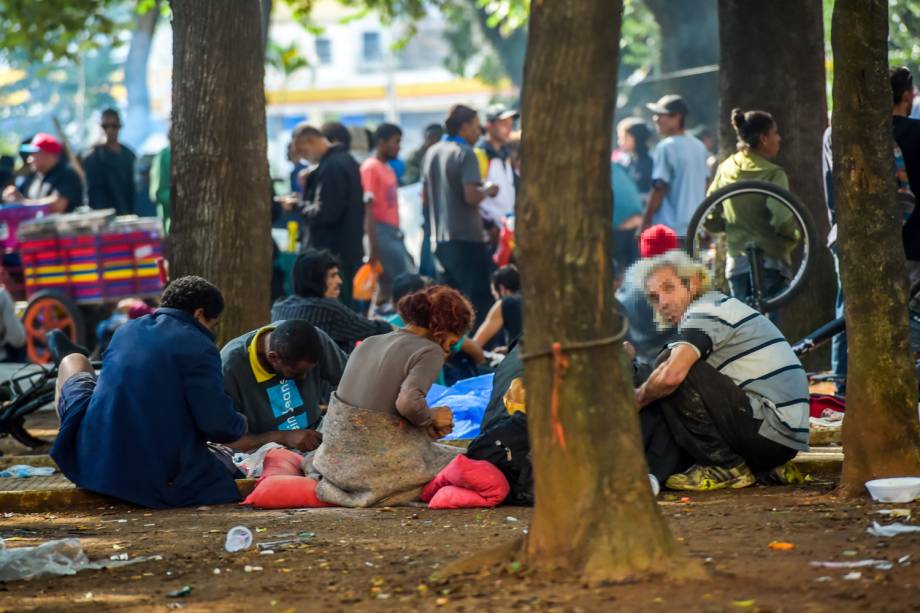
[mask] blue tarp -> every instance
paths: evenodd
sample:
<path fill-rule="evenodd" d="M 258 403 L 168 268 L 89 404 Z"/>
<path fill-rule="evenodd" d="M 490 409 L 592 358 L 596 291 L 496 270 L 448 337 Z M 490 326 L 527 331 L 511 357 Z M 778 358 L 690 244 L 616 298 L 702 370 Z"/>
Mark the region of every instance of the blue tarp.
<path fill-rule="evenodd" d="M 453 413 L 454 429 L 444 440 L 472 439 L 478 437 L 485 411 L 491 396 L 493 384 L 494 374 L 489 374 L 460 381 L 448 388 L 435 384 L 430 389 L 427 396 L 427 401 L 430 407 L 445 406 L 450 407 Z"/>

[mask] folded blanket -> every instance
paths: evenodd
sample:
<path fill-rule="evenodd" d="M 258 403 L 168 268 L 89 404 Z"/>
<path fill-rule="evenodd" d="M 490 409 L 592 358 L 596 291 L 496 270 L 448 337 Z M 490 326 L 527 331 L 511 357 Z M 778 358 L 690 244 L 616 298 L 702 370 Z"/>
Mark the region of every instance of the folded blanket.
<path fill-rule="evenodd" d="M 398 416 L 351 406 L 333 394 L 323 426 L 323 442 L 317 450 L 304 459 L 303 473 L 319 478 L 316 493 L 319 499 L 335 505 L 347 507 L 392 506 L 417 500 L 423 486 L 433 478 L 463 450 L 457 448 L 434 443 L 424 431 Z"/>

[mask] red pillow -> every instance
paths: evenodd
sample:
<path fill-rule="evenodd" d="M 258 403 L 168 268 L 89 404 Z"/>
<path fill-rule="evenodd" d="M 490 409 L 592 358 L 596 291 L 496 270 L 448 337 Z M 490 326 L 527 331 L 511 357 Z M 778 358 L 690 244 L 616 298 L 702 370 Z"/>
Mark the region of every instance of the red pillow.
<path fill-rule="evenodd" d="M 300 466 L 304 457 L 293 451 L 282 448 L 273 448 L 266 453 L 263 462 L 263 468 L 259 481 L 268 477 L 281 475 L 296 476 L 304 476 Z"/>
<path fill-rule="evenodd" d="M 263 509 L 312 508 L 335 506 L 318 499 L 315 491 L 318 482 L 314 479 L 304 476 L 276 475 L 260 480 L 253 492 L 241 503 Z"/>
<path fill-rule="evenodd" d="M 487 508 L 495 506 L 479 494 L 471 490 L 451 485 L 448 485 L 438 490 L 431 499 L 428 505 L 430 509 L 451 509 L 474 508 Z"/>
<path fill-rule="evenodd" d="M 458 455 L 430 482 L 423 489 L 421 496 L 422 502 L 429 502 L 429 507 L 443 509 L 493 507 L 502 503 L 509 493 L 510 487 L 504 475 L 492 464 L 486 461 L 471 459 L 463 455 Z"/>

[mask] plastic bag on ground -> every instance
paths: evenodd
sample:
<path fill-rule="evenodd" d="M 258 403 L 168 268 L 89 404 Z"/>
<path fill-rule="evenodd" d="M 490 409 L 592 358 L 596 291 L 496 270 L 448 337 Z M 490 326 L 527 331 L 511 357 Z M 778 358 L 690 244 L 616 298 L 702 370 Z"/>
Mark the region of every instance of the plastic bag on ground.
<path fill-rule="evenodd" d="M 160 560 L 162 556 L 146 556 L 125 560 L 102 560 L 92 563 L 84 553 L 79 539 L 71 538 L 69 539 L 53 540 L 34 547 L 22 547 L 11 549 L 6 549 L 4 541 L 0 538 L 0 582 L 29 579 L 51 576 L 73 575 L 80 571 L 89 569 L 96 570 L 130 565 L 151 560 Z"/>
<path fill-rule="evenodd" d="M 430 407 L 447 406 L 451 408 L 453 415 L 454 431 L 443 440 L 473 439 L 478 436 L 485 412 L 491 396 L 494 373 L 463 380 L 446 389 L 433 385 L 427 396 L 427 400 Z"/>
<path fill-rule="evenodd" d="M 52 476 L 57 470 L 52 467 L 37 467 L 19 464 L 11 466 L 6 469 L 0 471 L 0 478 L 25 478 L 39 476 Z"/>
<path fill-rule="evenodd" d="M 266 455 L 270 450 L 284 447 L 276 443 L 267 443 L 255 451 L 239 461 L 233 460 L 239 470 L 245 474 L 247 478 L 256 478 L 260 476 L 262 472 L 264 459 Z"/>

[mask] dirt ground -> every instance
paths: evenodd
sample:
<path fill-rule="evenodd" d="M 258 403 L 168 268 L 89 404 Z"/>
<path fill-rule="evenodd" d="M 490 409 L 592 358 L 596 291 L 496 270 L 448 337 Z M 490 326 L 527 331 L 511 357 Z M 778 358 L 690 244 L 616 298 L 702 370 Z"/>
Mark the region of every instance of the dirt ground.
<path fill-rule="evenodd" d="M 533 577 L 524 569 L 508 567 L 436 584 L 430 574 L 459 557 L 512 540 L 526 530 L 531 510 L 504 506 L 494 510 L 434 511 L 422 508 L 364 510 L 320 509 L 289 511 L 257 511 L 235 506 L 153 512 L 122 506 L 64 513 L 4 515 L 0 520 L 0 532 L 9 547 L 32 545 L 51 539 L 79 536 L 90 559 L 106 559 L 113 555 L 161 555 L 163 559 L 105 571 L 85 571 L 75 576 L 0 584 L 0 609 L 10 611 L 300 611 L 377 610 L 538 611 L 681 610 L 704 611 L 915 611 L 920 609 L 920 533 L 881 539 L 865 533 L 872 520 L 892 521 L 874 511 L 891 508 L 908 508 L 920 516 L 920 505 L 845 504 L 832 497 L 830 483 L 799 488 L 757 487 L 735 492 L 691 496 L 687 502 L 665 493 L 660 507 L 690 557 L 702 561 L 709 570 L 710 580 L 678 585 L 653 577 L 627 584 L 588 586 L 564 577 Z M 261 555 L 253 549 L 231 555 L 224 550 L 225 532 L 234 525 L 249 526 L 259 543 L 313 532 L 307 543 Z M 854 561 L 868 558 L 895 562 L 891 570 L 858 569 L 859 578 L 843 579 L 851 571 L 812 567 L 811 561 Z M 794 543 L 792 551 L 770 550 L 772 540 Z M 188 596 L 171 599 L 168 594 L 185 586 L 193 588 Z M 907 565 L 896 561 L 910 555 Z"/>

